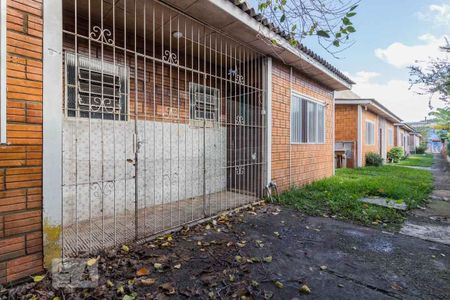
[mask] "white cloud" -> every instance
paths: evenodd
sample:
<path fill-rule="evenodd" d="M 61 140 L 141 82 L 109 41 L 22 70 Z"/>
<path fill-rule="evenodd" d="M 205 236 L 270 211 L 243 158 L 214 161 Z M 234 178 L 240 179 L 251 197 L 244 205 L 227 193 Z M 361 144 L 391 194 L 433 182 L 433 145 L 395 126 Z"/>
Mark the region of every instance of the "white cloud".
<path fill-rule="evenodd" d="M 381 75 L 377 73 L 364 71 L 361 71 L 349 76 L 357 83 L 353 88 L 353 91 L 364 98 L 374 98 L 385 106 L 395 114 L 406 121 L 414 121 L 423 120 L 427 115 L 429 111 L 428 103 L 429 97 L 427 96 L 419 95 L 409 89 L 410 85 L 407 81 L 394 79 L 384 83 L 379 83 L 371 82 L 371 79 Z M 437 100 L 433 101 L 433 106 L 440 107 L 443 105 Z M 371 74 L 370 78 L 367 80 L 367 74 Z"/>
<path fill-rule="evenodd" d="M 438 38 L 430 34 L 427 34 L 417 37 L 422 43 L 414 45 L 406 45 L 400 42 L 393 43 L 384 49 L 379 48 L 375 50 L 375 56 L 380 59 L 398 68 L 403 68 L 415 64 L 419 64 L 432 58 L 443 58 L 446 54 L 439 48 L 446 44 L 445 36 Z"/>
<path fill-rule="evenodd" d="M 423 12 L 418 12 L 417 15 L 419 19 L 427 21 L 432 23 L 437 26 L 446 26 L 450 25 L 450 5 L 448 4 L 443 3 L 441 4 L 433 4 L 428 6 L 427 11 Z"/>

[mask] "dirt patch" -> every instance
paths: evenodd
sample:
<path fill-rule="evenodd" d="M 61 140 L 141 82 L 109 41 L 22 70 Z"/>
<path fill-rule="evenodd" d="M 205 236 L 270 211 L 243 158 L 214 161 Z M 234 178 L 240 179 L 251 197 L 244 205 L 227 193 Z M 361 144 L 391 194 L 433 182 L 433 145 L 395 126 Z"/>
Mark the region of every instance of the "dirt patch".
<path fill-rule="evenodd" d="M 99 285 L 94 289 L 52 289 L 50 273 L 39 283 L 30 283 L 4 290 L 0 294 L 2 299 L 30 299 L 51 299 L 56 296 L 62 299 L 225 299 L 291 299 L 306 296 L 313 298 L 360 299 L 420 298 L 446 299 L 450 292 L 450 247 L 406 236 L 382 232 L 378 230 L 345 223 L 328 218 L 317 218 L 307 217 L 297 211 L 273 205 L 263 205 L 232 213 L 232 217 L 223 215 L 206 224 L 196 226 L 142 245 L 129 245 L 118 250 L 100 253 L 98 260 L 90 261 L 99 266 Z"/>

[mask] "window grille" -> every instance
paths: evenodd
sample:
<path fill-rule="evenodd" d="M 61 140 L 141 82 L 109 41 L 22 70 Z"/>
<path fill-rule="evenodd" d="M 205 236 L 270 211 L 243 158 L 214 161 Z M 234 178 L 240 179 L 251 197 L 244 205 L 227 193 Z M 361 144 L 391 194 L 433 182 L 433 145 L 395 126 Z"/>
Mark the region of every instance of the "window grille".
<path fill-rule="evenodd" d="M 129 82 L 126 68 L 120 65 L 116 65 L 103 61 L 78 55 L 71 53 L 66 53 L 66 108 L 67 116 L 74 117 L 119 120 L 127 120 L 128 112 L 128 90 Z"/>
<path fill-rule="evenodd" d="M 220 91 L 217 89 L 194 83 L 191 82 L 189 85 L 189 89 L 191 112 L 191 119 L 198 120 L 217 121 L 219 111 L 218 106 Z"/>
<path fill-rule="evenodd" d="M 324 105 L 316 102 L 307 100 L 294 95 L 292 98 L 291 109 L 291 143 L 325 143 L 325 109 Z"/>

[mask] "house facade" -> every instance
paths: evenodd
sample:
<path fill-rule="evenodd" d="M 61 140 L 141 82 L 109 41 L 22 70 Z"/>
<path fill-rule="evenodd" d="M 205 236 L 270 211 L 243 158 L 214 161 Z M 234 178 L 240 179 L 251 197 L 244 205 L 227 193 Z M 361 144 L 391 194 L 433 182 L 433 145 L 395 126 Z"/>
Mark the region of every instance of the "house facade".
<path fill-rule="evenodd" d="M 365 158 L 367 153 L 372 152 L 379 153 L 385 160 L 389 150 L 396 145 L 396 132 L 398 128 L 397 124 L 402 120 L 374 99 L 363 99 L 351 91 L 343 91 L 335 93 L 335 151 L 338 167 L 348 167 L 352 168 L 365 166 Z"/>
<path fill-rule="evenodd" d="M 414 141 L 417 134 L 413 128 L 409 125 L 406 123 L 397 123 L 399 124 L 395 124 L 396 129 L 395 132 L 395 146 L 403 148 L 405 154 L 408 155 L 415 152 L 416 145 L 415 147 L 415 145 L 417 141 Z"/>
<path fill-rule="evenodd" d="M 306 48 L 290 46 L 286 35 L 242 1 L 210 0 L 121 1 L 55 0 L 1 0 L 0 26 L 1 74 L 0 108 L 0 285 L 41 271 L 53 258 L 75 256 L 137 240 L 193 223 L 226 210 L 260 200 L 275 184 L 280 192 L 296 185 L 302 185 L 333 174 L 334 146 L 334 91 L 350 89 L 352 81 Z"/>

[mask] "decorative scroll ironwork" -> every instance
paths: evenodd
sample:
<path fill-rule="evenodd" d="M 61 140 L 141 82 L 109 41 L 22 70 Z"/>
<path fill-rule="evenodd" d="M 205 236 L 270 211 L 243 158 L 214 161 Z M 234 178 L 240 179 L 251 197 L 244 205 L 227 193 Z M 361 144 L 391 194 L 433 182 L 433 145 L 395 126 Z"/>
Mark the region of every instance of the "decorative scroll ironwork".
<path fill-rule="evenodd" d="M 114 190 L 114 183 L 110 181 L 106 182 L 96 182 L 92 184 L 93 195 L 97 198 L 101 198 L 103 196 L 107 196 L 111 194 Z"/>
<path fill-rule="evenodd" d="M 236 175 L 242 176 L 240 175 L 245 175 L 245 168 L 242 166 L 236 166 L 235 169 Z"/>
<path fill-rule="evenodd" d="M 103 29 L 98 26 L 94 26 L 92 29 L 92 31 L 90 33 L 90 37 L 96 41 L 101 42 L 103 42 L 109 45 L 114 45 L 114 40 L 110 37 L 112 37 L 112 34 L 110 30 L 108 29 Z"/>
<path fill-rule="evenodd" d="M 235 124 L 238 125 L 245 125 L 245 121 L 243 116 L 239 115 L 238 114 L 235 118 Z"/>
<path fill-rule="evenodd" d="M 163 58 L 163 60 L 169 63 L 178 64 L 178 58 L 176 54 L 172 52 L 168 51 L 170 50 L 165 50 Z"/>
<path fill-rule="evenodd" d="M 84 97 L 79 96 L 78 99 L 78 104 L 81 106 L 86 106 L 88 107 L 90 112 L 104 112 L 113 114 L 114 113 L 120 113 L 120 106 L 117 102 L 112 99 L 108 98 L 94 97 L 88 98 L 90 97 Z"/>
<path fill-rule="evenodd" d="M 240 70 L 237 68 L 234 69 L 229 69 L 228 74 L 230 77 L 234 77 L 236 82 L 239 84 L 245 84 L 245 77 L 237 72 Z"/>

